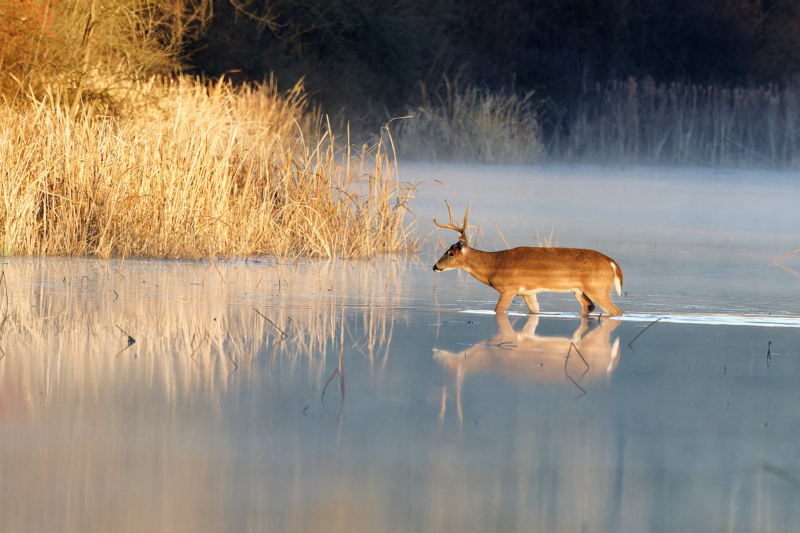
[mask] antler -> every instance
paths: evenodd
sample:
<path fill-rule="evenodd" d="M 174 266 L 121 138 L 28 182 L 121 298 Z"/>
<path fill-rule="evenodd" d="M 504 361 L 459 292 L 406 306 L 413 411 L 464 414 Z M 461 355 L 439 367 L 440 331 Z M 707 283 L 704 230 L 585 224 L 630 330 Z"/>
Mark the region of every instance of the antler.
<path fill-rule="evenodd" d="M 450 219 L 450 223 L 447 225 L 442 225 L 437 222 L 434 217 L 434 223 L 439 227 L 447 229 L 452 229 L 456 231 L 460 232 L 461 238 L 466 244 L 468 240 L 466 234 L 467 226 L 468 228 L 467 222 L 470 206 L 471 208 L 471 201 L 469 204 L 465 214 L 463 225 L 461 228 L 458 227 L 453 224 L 453 217 L 451 208 L 446 200 L 445 200 L 448 210 Z"/>

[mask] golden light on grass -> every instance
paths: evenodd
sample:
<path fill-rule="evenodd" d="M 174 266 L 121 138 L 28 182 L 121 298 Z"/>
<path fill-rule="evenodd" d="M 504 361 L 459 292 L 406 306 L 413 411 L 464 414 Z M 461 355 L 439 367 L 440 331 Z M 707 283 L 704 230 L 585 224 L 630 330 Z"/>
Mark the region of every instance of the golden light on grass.
<path fill-rule="evenodd" d="M 330 130 L 308 108 L 300 86 L 283 95 L 270 83 L 235 88 L 226 82 L 211 84 L 184 77 L 173 81 L 152 81 L 127 88 L 136 95 L 126 100 L 132 109 L 121 118 L 85 114 L 74 119 L 55 93 L 22 107 L 0 107 L 0 163 L 4 171 L 0 183 L 0 242 L 3 254 L 171 258 L 193 259 L 271 254 L 334 257 L 370 256 L 379 251 L 403 251 L 415 246 L 401 222 L 414 186 L 399 182 L 396 165 L 382 143 L 353 155 L 349 147 L 339 148 Z M 316 141 L 306 141 L 310 131 Z"/>

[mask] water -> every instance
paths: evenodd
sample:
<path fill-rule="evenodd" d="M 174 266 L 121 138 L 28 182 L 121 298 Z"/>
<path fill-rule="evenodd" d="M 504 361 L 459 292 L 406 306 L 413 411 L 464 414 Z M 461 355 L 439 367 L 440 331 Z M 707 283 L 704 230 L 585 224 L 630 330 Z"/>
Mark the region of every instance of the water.
<path fill-rule="evenodd" d="M 769 260 L 797 248 L 794 183 L 782 174 L 710 173 L 640 177 L 639 171 L 404 165 L 405 177 L 438 178 L 473 200 L 471 223 L 483 225 L 483 249 L 503 246 L 493 221 L 511 246 L 531 244 L 530 230 L 549 233 L 553 223 L 560 245 L 599 248 L 622 265 L 627 297 L 613 298 L 625 314 L 621 320 L 577 318 L 578 304 L 570 294 L 540 295 L 542 317 L 528 317 L 522 300 L 514 300 L 508 316 L 492 315 L 498 293 L 460 272 L 433 273 L 435 235 L 424 245 L 432 254 L 358 261 L 232 262 L 213 265 L 164 262 L 10 258 L 2 266 L 7 285 L 0 284 L 0 309 L 6 317 L 0 343 L 0 531 L 704 531 L 794 531 L 800 518 L 800 449 L 795 445 L 800 431 L 800 350 L 797 276 Z M 421 188 L 418 215 L 446 216 L 441 187 Z M 789 270 L 800 271 L 800 252 L 777 262 Z M 528 187 L 542 203 L 531 209 L 521 187 Z M 467 205 L 459 198 L 451 202 L 457 220 Z M 421 236 L 433 229 L 429 219 L 419 218 Z M 455 231 L 438 230 L 444 242 L 454 241 Z M 628 345 L 656 317 L 660 320 Z M 500 185 L 485 189 L 489 177 Z"/>

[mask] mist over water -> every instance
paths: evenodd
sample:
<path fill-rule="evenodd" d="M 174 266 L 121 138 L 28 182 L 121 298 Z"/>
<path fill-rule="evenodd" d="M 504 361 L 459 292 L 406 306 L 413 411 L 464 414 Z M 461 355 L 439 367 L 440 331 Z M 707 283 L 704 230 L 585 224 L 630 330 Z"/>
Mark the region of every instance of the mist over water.
<path fill-rule="evenodd" d="M 784 269 L 769 262 L 800 247 L 796 228 L 800 227 L 800 213 L 794 205 L 800 189 L 795 173 L 770 171 L 628 167 L 556 166 L 551 167 L 432 165 L 407 162 L 401 165 L 401 173 L 418 183 L 421 201 L 416 204 L 414 214 L 419 217 L 419 234 L 426 235 L 434 228 L 430 217 L 447 220 L 447 209 L 443 202 L 447 198 L 459 223 L 469 202 L 473 202 L 468 223 L 480 227 L 470 242 L 483 250 L 503 249 L 507 246 L 537 246 L 535 235 L 542 239 L 552 236 L 559 246 L 596 249 L 615 259 L 623 270 L 625 298 L 618 304 L 626 313 L 722 312 L 736 314 L 761 313 L 798 314 L 797 290 L 800 253 L 776 261 Z M 437 238 L 448 243 L 455 242 L 455 232 L 439 229 L 428 239 L 433 251 Z M 479 286 L 489 299 L 495 291 Z M 432 180 L 445 182 L 455 193 Z M 573 296 L 552 295 L 570 300 Z"/>
<path fill-rule="evenodd" d="M 797 285 L 800 253 L 771 264 L 769 260 L 797 248 L 796 186 L 790 174 L 736 171 L 436 166 L 400 162 L 403 179 L 444 181 L 459 195 L 430 181 L 421 186 L 414 208 L 420 236 L 434 229 L 428 214 L 447 220 L 446 197 L 458 223 L 471 200 L 470 224 L 482 226 L 483 238 L 470 241 L 483 250 L 505 247 L 494 221 L 510 246 L 536 245 L 530 233 L 557 238 L 560 246 L 595 248 L 617 260 L 623 271 L 625 297 L 612 296 L 625 315 L 619 320 L 576 317 L 580 307 L 570 294 L 539 295 L 542 316 L 523 316 L 525 304 L 517 298 L 506 317 L 491 315 L 498 293 L 462 272 L 433 273 L 435 238 L 454 243 L 455 232 L 438 229 L 419 256 L 385 256 L 370 260 L 197 263 L 9 258 L 2 266 L 7 285 L 0 284 L 0 307 L 7 318 L 0 339 L 0 523 L 1 531 L 599 531 L 794 531 L 800 518 L 800 452 L 797 447 L 800 358 Z M 662 320 L 627 346 L 653 319 Z"/>

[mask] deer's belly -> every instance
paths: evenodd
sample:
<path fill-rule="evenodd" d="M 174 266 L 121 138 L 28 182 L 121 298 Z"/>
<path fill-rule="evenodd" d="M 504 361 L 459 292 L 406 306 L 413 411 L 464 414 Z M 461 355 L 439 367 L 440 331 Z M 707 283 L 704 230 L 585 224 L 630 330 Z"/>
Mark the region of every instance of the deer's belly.
<path fill-rule="evenodd" d="M 523 295 L 534 295 L 545 292 L 556 293 L 570 293 L 576 290 L 575 288 L 568 288 L 564 287 L 548 288 L 538 287 L 534 288 L 528 287 L 524 285 L 520 285 L 516 291 L 516 294 Z"/>

